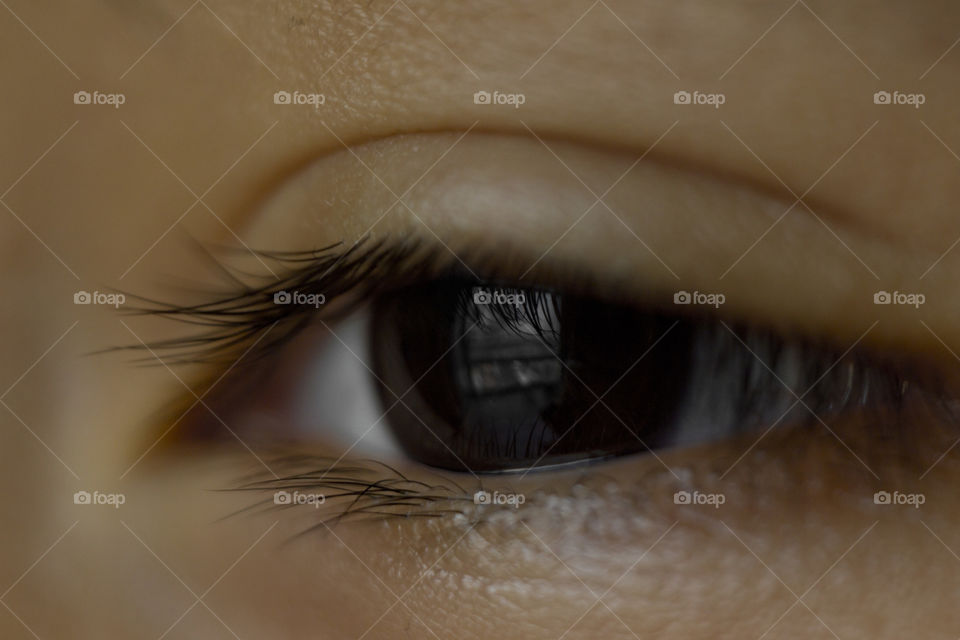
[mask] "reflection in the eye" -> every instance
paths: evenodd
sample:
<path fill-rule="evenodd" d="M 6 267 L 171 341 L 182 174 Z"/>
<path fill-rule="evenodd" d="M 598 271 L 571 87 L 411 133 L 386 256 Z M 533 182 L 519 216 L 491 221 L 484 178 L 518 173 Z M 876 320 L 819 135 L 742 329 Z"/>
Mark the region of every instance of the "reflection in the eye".
<path fill-rule="evenodd" d="M 459 384 L 464 390 L 462 402 L 479 405 L 485 396 L 497 393 L 517 396 L 529 389 L 538 389 L 537 404 L 542 408 L 556 399 L 562 375 L 561 365 L 555 354 L 560 350 L 559 335 L 552 331 L 537 334 L 536 327 L 557 326 L 561 298 L 548 292 L 543 294 L 543 304 L 537 306 L 535 319 L 519 318 L 513 330 L 467 331 L 467 316 L 460 316 L 456 333 L 463 333 L 465 337 L 453 351 L 454 370 L 465 374 Z M 480 325 L 491 328 L 496 320 L 493 294 L 478 288 L 473 291 Z M 524 304 L 522 294 L 514 294 L 515 298 L 503 303 Z"/>
<path fill-rule="evenodd" d="M 538 332 L 536 327 L 554 327 L 558 325 L 561 299 L 549 292 L 542 295 L 542 303 L 531 310 L 535 318 L 518 317 L 512 328 L 496 321 L 497 304 L 524 304 L 523 293 L 505 294 L 498 291 L 488 292 L 478 288 L 473 290 L 473 299 L 477 306 L 475 324 L 467 326 L 473 320 L 466 314 L 458 314 L 453 333 L 465 336 L 451 351 L 451 368 L 457 378 L 458 396 L 466 422 L 487 423 L 497 425 L 507 432 L 496 435 L 501 439 L 510 435 L 510 430 L 529 422 L 532 416 L 538 416 L 560 401 L 563 379 L 561 362 L 557 355 L 562 347 L 559 333 L 551 330 Z M 558 434 L 542 435 L 545 444 L 554 445 Z"/>

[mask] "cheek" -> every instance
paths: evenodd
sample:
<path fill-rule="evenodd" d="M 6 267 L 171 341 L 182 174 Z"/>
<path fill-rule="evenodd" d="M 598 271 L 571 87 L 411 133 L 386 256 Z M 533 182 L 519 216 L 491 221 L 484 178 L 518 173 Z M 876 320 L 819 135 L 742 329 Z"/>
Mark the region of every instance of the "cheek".
<path fill-rule="evenodd" d="M 831 637 L 824 624 L 841 637 L 912 637 L 921 628 L 926 637 L 960 629 L 954 595 L 960 587 L 960 562 L 945 545 L 960 551 L 960 523 L 951 498 L 960 473 L 948 454 L 922 481 L 917 479 L 954 441 L 943 413 L 915 406 L 900 421 L 906 435 L 879 426 L 897 422 L 887 415 L 830 421 L 835 436 L 818 424 L 749 437 L 736 442 L 621 459 L 558 473 L 482 477 L 486 491 L 524 495 L 523 505 L 458 506 L 458 514 L 317 526 L 321 518 L 310 507 L 244 511 L 215 528 L 178 527 L 185 552 L 206 564 L 205 549 L 226 549 L 210 574 L 216 576 L 275 521 L 277 528 L 216 587 L 215 609 L 254 600 L 264 605 L 228 613 L 243 628 L 281 628 L 298 637 L 323 628 L 338 637 L 432 637 L 422 624 L 443 638 L 559 638 L 635 637 L 725 638 L 766 637 Z M 877 490 L 926 494 L 922 507 L 873 504 Z M 265 496 L 216 494 L 209 497 L 210 513 L 227 513 L 226 501 L 240 510 Z M 408 477 L 434 482 L 437 476 L 416 468 L 402 468 Z M 677 504 L 678 490 L 708 497 Z M 455 478 L 469 494 L 477 487 L 470 476 Z M 234 476 L 223 482 L 206 481 L 204 486 L 229 486 Z M 708 499 L 723 494 L 722 505 Z"/>
<path fill-rule="evenodd" d="M 490 510 L 475 524 L 467 517 L 397 528 L 396 545 L 424 550 L 416 565 L 428 571 L 406 601 L 431 612 L 442 628 L 454 630 L 466 619 L 484 628 L 476 637 L 517 637 L 517 630 L 526 630 L 524 637 L 557 637 L 572 628 L 567 637 L 596 637 L 597 629 L 606 629 L 604 637 L 651 637 L 717 638 L 768 637 L 830 637 L 830 629 L 842 637 L 905 637 L 922 628 L 928 635 L 957 629 L 960 623 L 951 595 L 960 585 L 960 561 L 945 545 L 960 550 L 960 536 L 951 494 L 960 473 L 949 463 L 925 484 L 917 480 L 916 458 L 881 450 L 861 418 L 830 425 L 846 445 L 821 427 L 768 436 L 726 476 L 719 478 L 752 441 L 662 456 L 673 472 L 648 459 L 625 460 L 567 476 L 528 476 L 516 490 L 524 491 L 528 501 L 518 509 Z M 923 505 L 877 505 L 872 495 L 883 488 L 906 495 L 923 495 Z M 918 442 L 946 427 L 915 419 L 918 436 L 915 452 L 933 453 L 944 440 Z M 676 504 L 676 490 L 700 491 L 702 504 Z M 723 495 L 723 504 L 709 504 L 709 495 Z M 879 481 L 863 465 L 868 465 L 880 475 Z"/>

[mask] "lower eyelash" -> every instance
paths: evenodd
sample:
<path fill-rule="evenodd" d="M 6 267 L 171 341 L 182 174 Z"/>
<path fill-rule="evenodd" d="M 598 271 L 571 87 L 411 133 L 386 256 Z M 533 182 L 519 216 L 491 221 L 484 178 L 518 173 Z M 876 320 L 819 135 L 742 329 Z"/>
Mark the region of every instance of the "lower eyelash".
<path fill-rule="evenodd" d="M 271 459 L 268 465 L 279 477 L 266 473 L 258 473 L 241 480 L 238 485 L 227 490 L 234 492 L 249 492 L 272 495 L 247 508 L 286 508 L 312 506 L 311 497 L 324 496 L 315 514 L 322 520 L 302 533 L 308 533 L 344 522 L 377 521 L 394 518 L 433 518 L 456 514 L 465 515 L 469 506 L 474 504 L 473 494 L 452 480 L 441 476 L 442 482 L 433 484 L 409 478 L 385 463 L 372 460 L 339 461 L 333 458 L 298 455 L 288 455 Z M 284 492 L 285 496 L 278 501 L 277 495 Z"/>
<path fill-rule="evenodd" d="M 642 505 L 648 515 L 672 513 L 670 498 L 675 491 L 693 489 L 739 496 L 740 501 L 761 499 L 766 491 L 776 495 L 789 490 L 801 502 L 812 491 L 823 491 L 822 482 L 833 482 L 821 474 L 830 473 L 843 488 L 832 497 L 849 503 L 850 508 L 861 508 L 865 499 L 880 489 L 915 486 L 917 477 L 931 465 L 933 449 L 943 449 L 948 443 L 941 442 L 912 446 L 899 427 L 900 420 L 914 414 L 913 410 L 895 417 L 874 412 L 870 417 L 855 417 L 855 434 L 844 428 L 839 439 L 823 431 L 811 439 L 809 430 L 819 426 L 813 418 L 777 435 L 772 434 L 754 451 L 757 455 L 739 463 L 735 476 L 723 481 L 723 475 L 740 452 L 736 446 L 724 457 L 712 456 L 692 464 L 671 463 L 681 474 L 680 478 L 648 459 L 651 467 L 628 484 L 609 476 L 593 463 L 575 469 L 576 475 L 558 482 L 549 469 L 539 470 L 537 475 L 548 478 L 544 494 L 526 492 L 525 505 L 519 509 L 476 506 L 475 493 L 444 476 L 436 484 L 411 478 L 376 460 L 347 460 L 299 455 L 270 459 L 268 463 L 280 476 L 275 478 L 265 472 L 248 475 L 226 491 L 259 495 L 258 500 L 234 515 L 280 510 L 291 516 L 298 510 L 309 522 L 290 541 L 309 534 L 325 534 L 338 525 L 458 517 L 471 526 L 504 516 L 512 523 L 516 517 L 524 517 L 523 509 L 532 507 L 549 508 L 554 498 L 569 499 L 589 494 L 602 501 L 606 496 L 628 501 L 632 505 Z M 294 501 L 276 504 L 276 492 L 306 495 L 324 494 L 326 501 L 318 508 Z M 896 432 L 898 442 L 889 447 L 879 446 L 870 428 L 879 427 Z M 832 463 L 822 457 L 829 449 L 838 457 Z M 760 481 L 773 472 L 776 486 Z M 780 452 L 790 451 L 789 461 L 781 465 Z M 852 447 L 863 460 L 854 459 L 847 447 Z M 814 468 L 796 460 L 817 461 Z M 876 470 L 878 478 L 872 477 L 867 469 Z M 727 506 L 742 509 L 743 504 Z M 936 411 L 936 418 L 947 419 Z"/>

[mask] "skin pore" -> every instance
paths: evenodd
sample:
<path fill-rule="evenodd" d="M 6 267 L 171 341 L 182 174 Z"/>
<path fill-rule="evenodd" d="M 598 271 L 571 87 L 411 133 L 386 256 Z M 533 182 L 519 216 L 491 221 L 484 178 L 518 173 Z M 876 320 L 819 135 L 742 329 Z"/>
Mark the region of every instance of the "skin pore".
<path fill-rule="evenodd" d="M 960 536 L 952 492 L 958 481 L 951 415 L 914 397 L 891 421 L 904 434 L 881 438 L 877 413 L 854 413 L 768 434 L 558 471 L 483 478 L 483 487 L 526 494 L 523 507 L 434 518 L 394 519 L 297 535 L 317 519 L 310 508 L 243 510 L 269 494 L 221 492 L 249 473 L 272 475 L 271 437 L 253 416 L 226 418 L 216 444 L 180 445 L 162 407 L 201 394 L 200 381 L 223 374 L 225 367 L 136 368 L 124 354 L 87 355 L 98 349 L 177 335 L 163 320 L 119 315 L 112 307 L 73 305 L 73 292 L 115 289 L 151 296 L 219 280 L 187 236 L 213 246 L 298 251 L 368 237 L 415 239 L 458 254 L 482 243 L 496 249 L 532 285 L 570 270 L 604 283 L 612 297 L 663 306 L 677 290 L 722 291 L 728 299 L 718 317 L 831 340 L 841 352 L 854 344 L 922 358 L 934 378 L 952 379 L 960 346 L 955 279 L 960 263 L 958 216 L 960 129 L 957 119 L 960 12 L 952 3 L 568 2 L 98 2 L 50 7 L 10 0 L 0 12 L 0 67 L 10 91 L 0 124 L 6 144 L 0 158 L 5 286 L 2 438 L 5 517 L 0 558 L 0 637 L 30 637 L 631 638 L 957 637 Z M 298 452 L 336 460 L 346 448 L 318 431 Z M 75 505 L 70 496 L 81 490 L 124 493 L 122 507 Z M 686 489 L 725 494 L 723 507 L 677 505 L 673 493 Z M 879 290 L 924 293 L 923 306 L 873 304 Z M 873 503 L 880 490 L 924 494 L 922 508 Z M 323 106 L 275 104 L 276 91 L 323 93 Z M 123 106 L 74 104 L 76 91 L 124 94 Z M 674 104 L 677 91 L 724 94 L 723 106 Z M 923 106 L 875 104 L 877 91 L 925 95 Z M 523 105 L 476 104 L 477 91 L 524 94 Z M 437 472 L 402 459 L 389 461 L 402 474 L 433 483 Z M 478 479 L 463 473 L 454 479 L 472 494 Z"/>

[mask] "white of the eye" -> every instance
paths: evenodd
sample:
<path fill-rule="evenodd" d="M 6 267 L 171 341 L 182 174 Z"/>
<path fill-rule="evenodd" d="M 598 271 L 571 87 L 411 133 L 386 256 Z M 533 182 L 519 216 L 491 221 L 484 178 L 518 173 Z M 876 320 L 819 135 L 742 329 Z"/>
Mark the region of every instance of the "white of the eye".
<path fill-rule="evenodd" d="M 370 343 L 370 314 L 367 307 L 354 312 L 330 328 L 336 335 L 325 336 L 313 353 L 306 354 L 305 363 L 294 393 L 292 412 L 298 429 L 306 436 L 345 451 L 350 447 L 350 456 L 383 459 L 398 459 L 402 456 L 399 446 L 388 428 L 382 402 L 373 376 Z"/>

